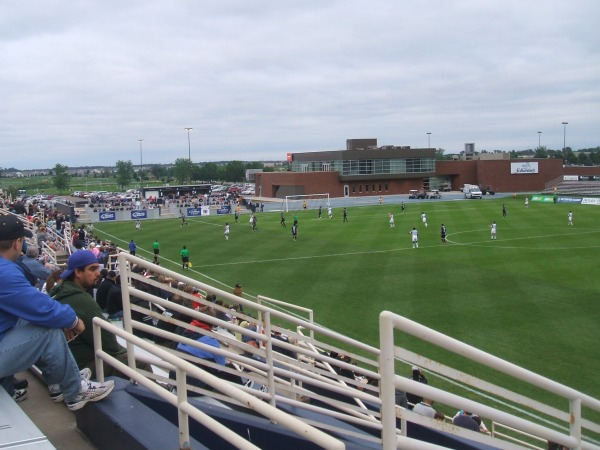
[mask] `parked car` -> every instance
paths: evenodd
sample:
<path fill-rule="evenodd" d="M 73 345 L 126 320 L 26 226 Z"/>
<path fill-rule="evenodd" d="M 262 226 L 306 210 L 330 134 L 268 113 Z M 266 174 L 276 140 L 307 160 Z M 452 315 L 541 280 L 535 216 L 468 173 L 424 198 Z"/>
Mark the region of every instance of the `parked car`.
<path fill-rule="evenodd" d="M 409 191 L 409 195 L 408 198 L 411 199 L 415 199 L 417 198 L 418 190 L 414 190 L 414 189 Z"/>
<path fill-rule="evenodd" d="M 436 189 L 432 189 L 428 194 L 428 198 L 433 199 L 440 199 L 441 197 L 440 191 Z"/>

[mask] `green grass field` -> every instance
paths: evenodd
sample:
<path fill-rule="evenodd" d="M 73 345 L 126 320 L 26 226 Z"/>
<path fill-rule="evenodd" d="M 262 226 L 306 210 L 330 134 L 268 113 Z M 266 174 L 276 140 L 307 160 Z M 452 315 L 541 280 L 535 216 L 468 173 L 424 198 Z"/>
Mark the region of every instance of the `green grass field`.
<path fill-rule="evenodd" d="M 334 220 L 318 219 L 314 210 L 296 212 L 299 222 L 298 242 L 292 241 L 290 228 L 294 213 L 286 213 L 288 228 L 281 227 L 278 212 L 258 214 L 258 230 L 252 232 L 245 214 L 236 225 L 232 216 L 212 216 L 189 219 L 189 226 L 181 227 L 178 219 L 144 222 L 141 232 L 136 232 L 133 222 L 95 224 L 96 235 L 111 240 L 124 248 L 130 239 L 136 239 L 139 256 L 151 258 L 151 242 L 157 238 L 161 245 L 161 264 L 170 269 L 181 270 L 179 251 L 184 244 L 190 249 L 193 268 L 188 275 L 228 291 L 239 281 L 248 295 L 263 295 L 312 308 L 317 322 L 364 342 L 378 346 L 378 314 L 384 310 L 389 310 L 600 399 L 600 388 L 595 377 L 600 371 L 600 309 L 597 305 L 600 283 L 596 270 L 600 259 L 600 208 L 589 206 L 532 203 L 526 210 L 522 199 L 506 199 L 409 203 L 403 215 L 398 205 L 390 205 L 348 208 L 349 223 L 342 223 L 341 207 L 334 209 Z M 413 250 L 409 233 L 413 226 L 420 230 L 419 248 Z M 448 243 L 444 246 L 439 239 L 441 222 L 448 228 Z M 232 232 L 227 242 L 222 235 L 225 221 L 230 221 Z M 497 240 L 491 241 L 489 224 L 498 222 Z M 425 228 L 419 219 L 422 210 L 427 212 L 429 227 Z M 387 217 L 390 211 L 395 213 L 396 228 L 390 228 Z M 574 211 L 574 226 L 566 225 L 569 208 Z M 502 202 L 508 205 L 508 218 L 502 218 Z"/>

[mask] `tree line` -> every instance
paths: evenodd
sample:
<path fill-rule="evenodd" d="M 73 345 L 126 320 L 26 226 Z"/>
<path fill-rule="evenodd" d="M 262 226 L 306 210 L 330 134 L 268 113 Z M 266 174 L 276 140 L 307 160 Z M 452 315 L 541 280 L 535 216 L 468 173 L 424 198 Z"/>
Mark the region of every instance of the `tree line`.
<path fill-rule="evenodd" d="M 114 171 L 103 175 L 115 177 L 117 185 L 122 189 L 127 188 L 134 181 L 140 183 L 153 179 L 165 182 L 174 181 L 178 184 L 191 184 L 198 181 L 209 182 L 215 181 L 232 182 L 243 182 L 246 178 L 246 169 L 261 169 L 266 172 L 273 171 L 273 167 L 265 167 L 261 162 L 254 162 L 246 163 L 235 160 L 222 165 L 210 162 L 202 164 L 196 164 L 185 158 L 178 158 L 172 166 L 168 168 L 160 165 L 151 165 L 147 168 L 140 168 L 136 171 L 131 161 L 120 160 L 116 162 Z M 52 170 L 53 176 L 53 185 L 61 192 L 68 190 L 72 176 L 68 172 L 68 167 L 57 163 Z"/>

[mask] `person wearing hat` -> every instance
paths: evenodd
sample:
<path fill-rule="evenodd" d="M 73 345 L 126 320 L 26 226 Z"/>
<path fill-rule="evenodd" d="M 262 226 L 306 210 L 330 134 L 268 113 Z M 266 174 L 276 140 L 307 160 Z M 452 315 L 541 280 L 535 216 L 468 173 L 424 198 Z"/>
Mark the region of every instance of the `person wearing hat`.
<path fill-rule="evenodd" d="M 0 383 L 11 394 L 13 375 L 29 368 L 34 364 L 40 369 L 47 384 L 58 384 L 69 409 L 76 410 L 81 408 L 90 401 L 97 401 L 106 397 L 114 389 L 114 381 L 98 383 L 83 379 L 66 341 L 74 339 L 85 330 L 85 326 L 70 306 L 60 304 L 31 285 L 25 276 L 21 267 L 16 264 L 22 249 L 24 238 L 32 238 L 32 233 L 24 228 L 23 224 L 18 217 L 10 215 L 0 215 L 0 222 L 0 310 L 0 352 L 2 359 L 0 366 Z"/>
<path fill-rule="evenodd" d="M 418 366 L 414 365 L 411 370 L 412 370 L 412 375 L 408 378 L 413 380 L 424 384 L 428 384 L 428 381 L 421 370 Z M 412 410 L 410 404 L 415 405 L 423 401 L 423 398 L 417 395 L 407 392 L 407 397 L 409 404 L 409 406 Z"/>
<path fill-rule="evenodd" d="M 64 305 L 68 305 L 74 310 L 85 325 L 85 329 L 78 338 L 68 343 L 79 369 L 89 368 L 95 376 L 95 358 L 93 328 L 93 319 L 97 317 L 104 320 L 101 308 L 88 291 L 96 285 L 100 278 L 100 269 L 95 255 L 90 250 L 78 250 L 70 256 L 67 263 L 67 268 L 61 275 L 63 282 L 54 289 L 51 293 L 54 299 Z M 118 343 L 115 336 L 105 330 L 101 330 L 102 347 L 103 351 L 127 364 L 127 358 L 126 349 Z M 119 376 L 127 378 L 113 367 L 104 363 L 104 376 Z"/>

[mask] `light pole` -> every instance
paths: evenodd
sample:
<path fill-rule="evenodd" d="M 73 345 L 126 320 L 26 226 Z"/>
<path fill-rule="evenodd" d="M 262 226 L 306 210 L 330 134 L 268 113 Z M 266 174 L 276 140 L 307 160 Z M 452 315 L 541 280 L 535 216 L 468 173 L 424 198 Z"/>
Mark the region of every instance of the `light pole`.
<path fill-rule="evenodd" d="M 538 131 L 537 134 L 538 132 L 538 151 L 541 147 L 541 135 L 542 131 Z"/>
<path fill-rule="evenodd" d="M 568 122 L 562 122 L 563 126 L 563 154 L 565 154 L 566 150 L 566 124 L 567 126 Z"/>
<path fill-rule="evenodd" d="M 191 149 L 190 134 L 190 130 L 194 129 L 190 127 L 187 127 L 183 129 L 186 130 L 188 135 L 188 158 L 191 163 Z"/>
<path fill-rule="evenodd" d="M 142 154 L 143 156 L 142 147 L 143 139 L 138 139 L 139 144 L 140 148 L 140 168 L 139 172 L 140 180 L 140 196 L 143 196 L 143 180 L 142 176 L 143 166 L 143 161 Z"/>
<path fill-rule="evenodd" d="M 426 133 L 428 137 L 428 148 L 431 148 L 430 144 L 430 140 L 431 132 L 428 132 Z"/>

